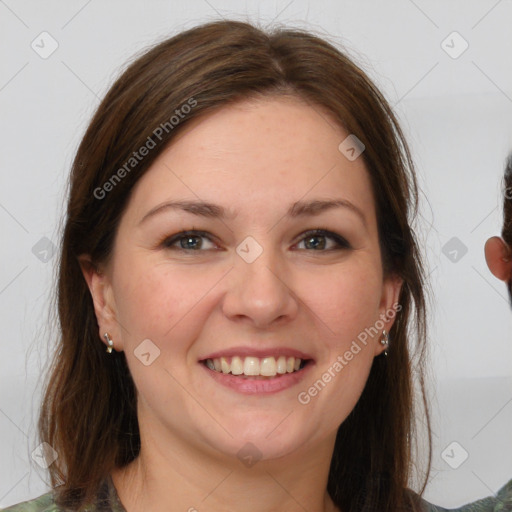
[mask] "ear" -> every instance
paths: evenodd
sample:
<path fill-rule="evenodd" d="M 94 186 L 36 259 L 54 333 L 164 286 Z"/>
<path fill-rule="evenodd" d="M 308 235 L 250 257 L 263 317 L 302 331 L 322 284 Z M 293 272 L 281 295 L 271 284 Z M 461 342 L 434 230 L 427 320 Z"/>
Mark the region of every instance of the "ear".
<path fill-rule="evenodd" d="M 403 279 L 395 275 L 391 275 L 384 279 L 381 299 L 379 311 L 379 318 L 376 322 L 376 326 L 380 327 L 383 325 L 382 329 L 389 333 L 393 325 L 398 314 L 402 307 L 399 303 L 400 294 L 403 283 Z M 381 338 L 379 335 L 378 341 L 375 345 L 375 356 L 379 355 L 387 349 L 387 348 L 380 343 Z"/>
<path fill-rule="evenodd" d="M 108 333 L 110 338 L 114 341 L 113 350 L 120 351 L 122 346 L 121 339 L 121 334 L 116 316 L 116 310 L 114 297 L 110 278 L 107 273 L 99 269 L 93 264 L 89 255 L 80 255 L 78 259 L 83 274 L 86 281 L 93 300 L 94 308 L 99 330 L 98 334 L 103 343 L 108 347 L 104 334 Z"/>
<path fill-rule="evenodd" d="M 494 276 L 503 281 L 507 282 L 512 279 L 512 252 L 503 239 L 497 236 L 488 239 L 485 245 L 485 256 L 488 267 Z"/>

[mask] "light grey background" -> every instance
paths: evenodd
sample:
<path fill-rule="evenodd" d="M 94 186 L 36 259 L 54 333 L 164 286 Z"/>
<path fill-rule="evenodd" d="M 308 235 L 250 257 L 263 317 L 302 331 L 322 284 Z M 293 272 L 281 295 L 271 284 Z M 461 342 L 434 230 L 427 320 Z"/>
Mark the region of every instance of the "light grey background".
<path fill-rule="evenodd" d="M 41 387 L 41 372 L 45 367 L 55 329 L 46 327 L 49 295 L 56 258 L 44 250 L 43 236 L 57 244 L 69 165 L 91 114 L 127 59 L 155 42 L 200 23 L 222 17 L 269 23 L 276 22 L 316 31 L 343 47 L 373 78 L 396 109 L 412 147 L 424 196 L 418 233 L 426 250 L 434 297 L 429 323 L 432 353 L 431 378 L 434 438 L 434 465 L 425 498 L 448 508 L 491 494 L 512 477 L 512 312 L 507 303 L 505 286 L 489 274 L 482 250 L 487 237 L 499 233 L 501 222 L 500 182 L 506 153 L 512 149 L 512 4 L 511 0 L 474 0 L 312 1 L 300 0 L 239 2 L 215 0 L 133 2 L 88 0 L 60 2 L 0 0 L 0 44 L 2 60 L 0 75 L 1 140 L 0 209 L 1 240 L 0 303 L 3 336 L 0 348 L 0 508 L 47 492 L 45 471 L 32 461 L 30 454 L 37 445 L 35 431 Z M 39 44 L 45 30 L 59 43 L 56 51 L 44 60 L 30 45 Z M 455 263 L 443 253 L 444 246 L 455 236 L 468 252 Z M 466 451 L 469 456 L 456 470 L 450 467 L 461 461 Z M 465 44 L 470 46 L 458 57 Z"/>

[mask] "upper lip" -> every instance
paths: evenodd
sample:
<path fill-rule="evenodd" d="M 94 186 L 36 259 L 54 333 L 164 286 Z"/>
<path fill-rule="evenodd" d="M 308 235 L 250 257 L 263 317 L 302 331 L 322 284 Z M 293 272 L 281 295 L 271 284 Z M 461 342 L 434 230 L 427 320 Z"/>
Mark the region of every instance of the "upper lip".
<path fill-rule="evenodd" d="M 224 357 L 234 357 L 234 356 L 263 358 L 266 357 L 277 357 L 282 356 L 298 358 L 304 360 L 310 360 L 314 358 L 310 355 L 294 348 L 283 347 L 253 348 L 245 346 L 239 346 L 217 351 L 209 354 L 199 359 L 201 361 L 208 359 L 212 359 Z"/>

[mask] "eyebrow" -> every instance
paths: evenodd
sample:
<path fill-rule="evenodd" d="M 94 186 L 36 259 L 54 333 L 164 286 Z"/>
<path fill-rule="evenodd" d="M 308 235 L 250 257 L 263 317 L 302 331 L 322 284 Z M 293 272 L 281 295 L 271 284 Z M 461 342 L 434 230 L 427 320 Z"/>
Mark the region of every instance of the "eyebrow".
<path fill-rule="evenodd" d="M 146 213 L 139 223 L 139 225 L 159 213 L 170 210 L 181 210 L 201 217 L 217 219 L 225 219 L 227 216 L 226 209 L 219 205 L 202 201 L 189 200 L 185 201 L 170 201 L 157 206 Z M 285 215 L 287 217 L 294 218 L 308 216 L 315 216 L 332 209 L 337 208 L 344 208 L 350 210 L 358 216 L 366 227 L 366 218 L 361 210 L 351 202 L 345 199 L 337 199 L 335 200 L 322 200 L 298 201 L 292 204 Z"/>

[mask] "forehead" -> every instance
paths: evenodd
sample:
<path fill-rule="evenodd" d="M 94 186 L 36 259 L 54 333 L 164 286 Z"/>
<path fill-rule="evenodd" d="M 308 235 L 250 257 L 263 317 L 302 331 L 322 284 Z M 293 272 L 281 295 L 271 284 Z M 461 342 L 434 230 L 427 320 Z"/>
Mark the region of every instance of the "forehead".
<path fill-rule="evenodd" d="M 321 108 L 292 97 L 278 97 L 261 100 L 243 101 L 220 108 L 189 123 L 170 144 L 136 185 L 132 198 L 132 205 L 140 213 L 165 200 L 185 197 L 206 200 L 225 206 L 227 210 L 251 209 L 255 215 L 261 215 L 261 209 L 312 197 L 345 198 L 366 209 L 373 209 L 373 198 L 369 177 L 362 157 L 350 162 L 338 148 L 348 135 L 332 116 Z"/>

